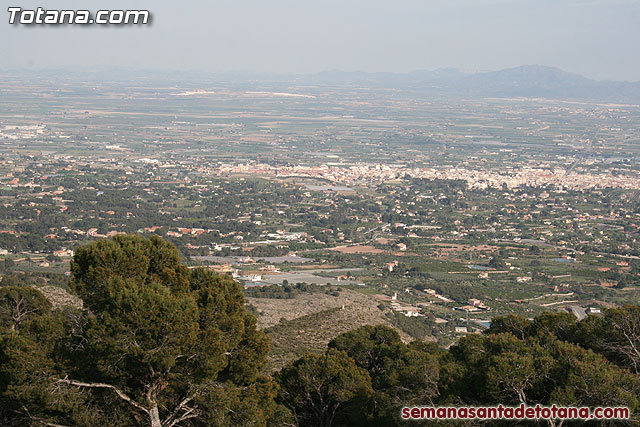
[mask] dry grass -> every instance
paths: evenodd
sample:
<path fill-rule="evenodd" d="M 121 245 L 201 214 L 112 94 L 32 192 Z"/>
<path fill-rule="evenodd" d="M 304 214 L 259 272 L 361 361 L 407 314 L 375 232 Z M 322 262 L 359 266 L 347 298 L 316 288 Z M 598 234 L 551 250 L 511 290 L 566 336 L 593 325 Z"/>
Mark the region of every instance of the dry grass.
<path fill-rule="evenodd" d="M 247 298 L 249 302 L 261 312 L 257 322 L 265 329 L 272 342 L 269 365 L 269 369 L 278 369 L 307 352 L 319 353 L 324 351 L 329 341 L 341 334 L 364 325 L 377 325 L 382 324 L 393 327 L 389 320 L 377 306 L 381 303 L 372 297 L 349 290 L 344 290 L 337 296 L 322 294 L 304 294 L 289 300 L 277 299 Z M 410 337 L 399 331 L 404 340 L 409 341 Z"/>
<path fill-rule="evenodd" d="M 382 250 L 373 246 L 367 245 L 358 245 L 354 246 L 343 246 L 332 248 L 331 250 L 347 254 L 377 254 L 386 252 Z"/>

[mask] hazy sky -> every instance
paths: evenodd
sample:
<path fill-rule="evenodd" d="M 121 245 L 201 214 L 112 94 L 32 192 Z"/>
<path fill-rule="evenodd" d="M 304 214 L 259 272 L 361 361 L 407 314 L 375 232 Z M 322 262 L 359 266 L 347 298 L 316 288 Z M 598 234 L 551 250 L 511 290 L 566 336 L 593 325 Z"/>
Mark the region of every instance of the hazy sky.
<path fill-rule="evenodd" d="M 4 0 L 3 5 L 30 8 L 41 6 L 50 9 L 149 9 L 153 17 L 153 25 L 133 27 L 25 26 L 8 24 L 9 14 L 5 8 L 0 29 L 0 68 L 110 66 L 217 71 L 315 72 L 324 70 L 405 71 L 454 67 L 469 71 L 492 70 L 527 64 L 538 64 L 554 66 L 598 79 L 640 80 L 640 0 L 287 0 L 82 0 Z"/>

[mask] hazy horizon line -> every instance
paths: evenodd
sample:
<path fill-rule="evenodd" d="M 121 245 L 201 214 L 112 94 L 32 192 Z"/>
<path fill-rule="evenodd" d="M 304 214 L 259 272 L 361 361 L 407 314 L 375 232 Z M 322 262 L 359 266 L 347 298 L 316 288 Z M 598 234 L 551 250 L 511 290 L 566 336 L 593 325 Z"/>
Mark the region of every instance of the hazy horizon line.
<path fill-rule="evenodd" d="M 537 67 L 582 77 L 597 82 L 640 83 L 640 80 L 624 80 L 602 79 L 591 77 L 582 73 L 569 70 L 556 66 L 533 63 L 494 69 L 472 69 L 449 66 L 429 69 L 425 68 L 413 69 L 409 71 L 367 70 L 358 69 L 352 70 L 329 68 L 306 72 L 262 70 L 258 71 L 254 70 L 232 69 L 226 70 L 208 70 L 196 68 L 183 69 L 164 67 L 139 67 L 120 65 L 101 65 L 65 67 L 61 66 L 39 67 L 30 66 L 14 67 L 0 67 L 0 72 L 16 72 L 21 71 L 36 72 L 60 72 L 83 73 L 102 72 L 111 70 L 132 72 L 151 73 L 180 73 L 210 75 L 226 75 L 230 74 L 249 75 L 296 76 L 310 76 L 328 73 L 359 74 L 382 74 L 403 76 L 418 73 L 455 72 L 468 75 L 492 73 L 523 68 L 533 68 Z"/>

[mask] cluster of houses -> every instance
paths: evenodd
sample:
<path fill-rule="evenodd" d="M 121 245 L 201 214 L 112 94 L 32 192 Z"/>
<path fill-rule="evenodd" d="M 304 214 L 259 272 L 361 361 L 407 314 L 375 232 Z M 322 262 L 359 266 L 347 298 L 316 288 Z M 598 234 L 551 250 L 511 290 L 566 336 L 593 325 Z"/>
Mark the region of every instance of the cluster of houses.
<path fill-rule="evenodd" d="M 381 294 L 373 296 L 380 300 L 385 301 L 390 303 L 390 308 L 394 311 L 398 312 L 408 317 L 417 317 L 422 316 L 421 312 L 421 308 L 410 304 L 402 303 L 398 301 L 397 293 L 394 293 L 393 296 L 383 295 Z"/>
<path fill-rule="evenodd" d="M 484 304 L 481 300 L 473 298 L 467 301 L 467 305 L 455 308 L 458 310 L 469 312 L 488 311 L 490 311 L 490 307 Z"/>

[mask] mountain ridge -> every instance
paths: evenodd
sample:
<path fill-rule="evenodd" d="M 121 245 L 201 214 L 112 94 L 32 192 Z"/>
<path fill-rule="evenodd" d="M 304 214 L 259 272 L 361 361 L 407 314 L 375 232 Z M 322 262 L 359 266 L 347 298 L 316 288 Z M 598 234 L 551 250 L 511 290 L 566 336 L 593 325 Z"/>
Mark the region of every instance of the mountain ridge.
<path fill-rule="evenodd" d="M 81 79 L 101 81 L 110 80 L 123 82 L 143 79 L 147 81 L 171 82 L 190 85 L 215 84 L 252 85 L 258 87 L 267 85 L 282 88 L 298 85 L 352 86 L 376 89 L 393 89 L 407 91 L 418 96 L 502 98 L 543 98 L 569 100 L 640 104 L 640 82 L 601 80 L 592 79 L 576 73 L 568 72 L 558 68 L 539 65 L 524 65 L 500 70 L 470 73 L 453 68 L 444 68 L 433 70 L 417 70 L 406 73 L 383 72 L 343 71 L 331 70 L 308 74 L 235 72 L 213 73 L 167 70 L 159 71 L 112 68 L 94 69 L 70 73 L 60 69 L 50 70 L 5 70 L 0 73 L 8 73 L 18 79 L 31 79 L 43 76 L 49 78 L 57 76 L 62 79 Z"/>
<path fill-rule="evenodd" d="M 420 70 L 406 73 L 326 72 L 316 73 L 316 82 L 328 84 L 335 82 L 354 84 L 368 84 L 375 87 L 383 87 L 407 89 L 434 95 L 456 95 L 460 96 L 549 98 L 626 102 L 640 102 L 640 82 L 597 80 L 591 79 L 576 73 L 567 72 L 558 68 L 538 65 L 525 65 L 500 70 L 475 73 L 466 73 L 456 69 Z"/>

